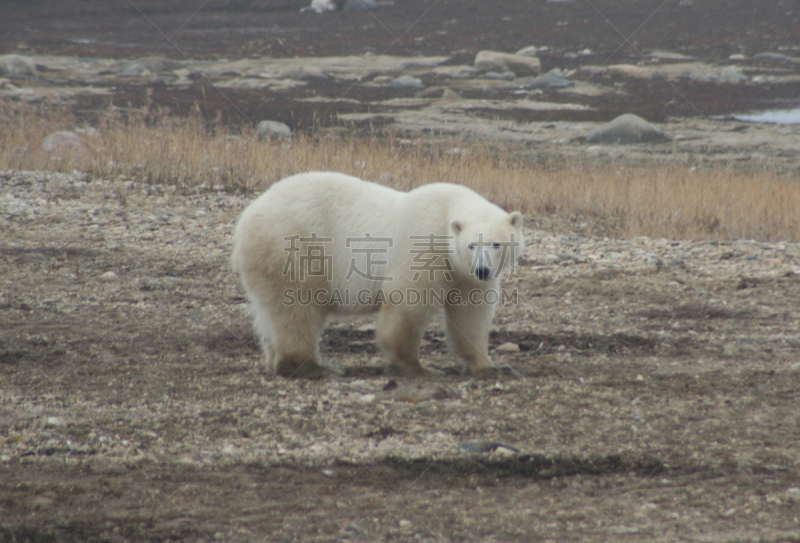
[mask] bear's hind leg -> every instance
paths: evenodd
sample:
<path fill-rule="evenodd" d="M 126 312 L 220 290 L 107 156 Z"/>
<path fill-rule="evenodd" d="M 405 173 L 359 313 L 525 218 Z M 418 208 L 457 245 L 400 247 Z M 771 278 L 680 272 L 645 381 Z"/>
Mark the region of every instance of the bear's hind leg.
<path fill-rule="evenodd" d="M 318 343 L 325 324 L 325 315 L 312 307 L 294 306 L 283 306 L 276 310 L 269 311 L 260 307 L 256 308 L 255 328 L 261 337 L 261 341 L 268 367 L 281 377 L 317 379 L 325 377 L 336 372 L 331 368 L 320 364 L 320 359 Z"/>
<path fill-rule="evenodd" d="M 377 332 L 377 343 L 389 360 L 389 371 L 412 377 L 439 376 L 439 372 L 425 368 L 421 364 L 419 358 L 420 343 L 429 318 L 429 314 L 414 311 L 404 306 L 387 305 L 381 308 L 378 319 Z"/>

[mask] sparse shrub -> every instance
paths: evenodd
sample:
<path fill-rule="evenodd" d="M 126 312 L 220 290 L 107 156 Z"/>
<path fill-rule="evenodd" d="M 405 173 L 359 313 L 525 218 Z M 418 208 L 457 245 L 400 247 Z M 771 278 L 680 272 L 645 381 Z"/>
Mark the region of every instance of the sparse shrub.
<path fill-rule="evenodd" d="M 400 140 L 391 134 L 369 137 L 326 134 L 294 134 L 291 139 L 258 140 L 254 126 L 232 134 L 221 121 L 205 123 L 197 108 L 186 118 L 171 117 L 168 110 L 148 105 L 139 110 L 106 109 L 95 121 L 96 133 L 84 135 L 89 152 L 55 155 L 40 148 L 45 137 L 53 132 L 79 129 L 78 121 L 65 107 L 49 103 L 34 105 L 0 100 L 0 169 L 71 171 L 77 169 L 99 177 L 121 176 L 158 183 L 237 189 L 262 189 L 287 175 L 310 170 L 335 170 L 406 190 L 438 180 L 465 184 L 507 209 L 516 209 L 530 215 L 548 217 L 548 223 L 536 225 L 557 230 L 620 237 L 650 236 L 678 239 L 697 238 L 730 239 L 745 238 L 794 241 L 800 240 L 800 179 L 774 170 L 739 171 L 724 167 L 696 168 L 673 163 L 648 167 L 584 162 L 558 164 L 530 158 L 518 150 L 454 141 Z"/>

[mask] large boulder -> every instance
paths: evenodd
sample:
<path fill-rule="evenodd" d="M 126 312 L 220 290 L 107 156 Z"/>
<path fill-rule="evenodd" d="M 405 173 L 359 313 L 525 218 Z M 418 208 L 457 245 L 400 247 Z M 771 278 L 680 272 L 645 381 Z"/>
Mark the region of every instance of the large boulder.
<path fill-rule="evenodd" d="M 34 77 L 38 75 L 36 64 L 31 58 L 14 54 L 0 56 L 0 76 L 15 79 L 20 79 Z"/>
<path fill-rule="evenodd" d="M 671 138 L 662 130 L 654 126 L 645 120 L 638 116 L 633 114 L 623 114 L 611 121 L 593 130 L 586 138 L 587 143 L 616 143 L 627 144 L 654 141 L 666 141 Z"/>
<path fill-rule="evenodd" d="M 537 57 L 539 50 L 538 46 L 528 46 L 521 49 L 516 52 L 517 55 L 533 57 Z"/>
<path fill-rule="evenodd" d="M 267 120 L 263 120 L 257 126 L 257 135 L 259 140 L 262 140 L 274 138 L 287 137 L 291 136 L 291 130 L 289 126 L 279 121 Z"/>
<path fill-rule="evenodd" d="M 482 72 L 512 72 L 518 77 L 535 76 L 540 73 L 541 65 L 539 59 L 534 57 L 491 51 L 482 51 L 477 54 L 474 65 L 475 69 Z"/>
<path fill-rule="evenodd" d="M 77 158 L 87 158 L 90 154 L 90 150 L 83 135 L 72 131 L 59 131 L 49 135 L 42 140 L 41 149 L 52 158 L 60 159 L 69 156 Z"/>

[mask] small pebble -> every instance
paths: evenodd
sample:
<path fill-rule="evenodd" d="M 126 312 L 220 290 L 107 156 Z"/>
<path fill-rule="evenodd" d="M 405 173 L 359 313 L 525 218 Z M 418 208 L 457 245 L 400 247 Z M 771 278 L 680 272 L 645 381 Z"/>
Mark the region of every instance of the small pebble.
<path fill-rule="evenodd" d="M 459 449 L 466 452 L 474 453 L 495 452 L 499 447 L 515 453 L 520 453 L 519 449 L 513 446 L 502 443 L 498 441 L 473 441 L 462 444 Z"/>
<path fill-rule="evenodd" d="M 496 351 L 509 352 L 520 352 L 520 348 L 518 344 L 511 342 L 507 342 L 502 344 L 495 348 Z"/>
<path fill-rule="evenodd" d="M 99 279 L 103 281 L 113 281 L 118 279 L 118 275 L 113 271 L 109 271 L 104 273 L 99 276 Z"/>

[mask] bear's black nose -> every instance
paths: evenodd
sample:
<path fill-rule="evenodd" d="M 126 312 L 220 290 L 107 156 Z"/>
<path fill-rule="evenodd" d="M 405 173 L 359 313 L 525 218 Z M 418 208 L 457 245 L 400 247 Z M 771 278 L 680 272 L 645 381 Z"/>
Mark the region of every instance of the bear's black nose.
<path fill-rule="evenodd" d="M 488 267 L 480 267 L 476 269 L 476 275 L 481 281 L 488 279 L 490 275 L 491 271 Z"/>

